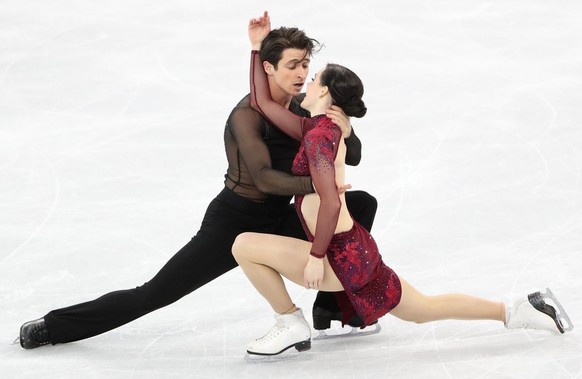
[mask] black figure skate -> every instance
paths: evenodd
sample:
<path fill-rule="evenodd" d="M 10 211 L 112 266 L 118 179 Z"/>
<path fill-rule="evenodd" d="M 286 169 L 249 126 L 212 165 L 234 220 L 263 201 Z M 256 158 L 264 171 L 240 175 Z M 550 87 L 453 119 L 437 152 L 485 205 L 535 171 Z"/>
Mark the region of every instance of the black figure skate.
<path fill-rule="evenodd" d="M 45 345 L 50 344 L 51 340 L 49 334 L 44 318 L 34 320 L 30 321 L 23 324 L 20 329 L 20 335 L 15 342 L 19 341 L 22 348 L 27 349 L 33 349 Z"/>
<path fill-rule="evenodd" d="M 362 329 L 364 323 L 360 316 L 354 315 L 347 323 L 347 327 L 337 328 L 331 328 L 331 321 L 341 321 L 342 317 L 342 313 L 337 305 L 333 308 L 329 306 L 325 308 L 320 306 L 316 302 L 313 307 L 312 315 L 313 319 L 313 328 L 318 331 L 318 335 L 313 338 L 313 340 L 319 340 L 342 337 L 365 336 L 379 333 L 381 331 L 381 327 L 377 320 L 366 327 Z"/>

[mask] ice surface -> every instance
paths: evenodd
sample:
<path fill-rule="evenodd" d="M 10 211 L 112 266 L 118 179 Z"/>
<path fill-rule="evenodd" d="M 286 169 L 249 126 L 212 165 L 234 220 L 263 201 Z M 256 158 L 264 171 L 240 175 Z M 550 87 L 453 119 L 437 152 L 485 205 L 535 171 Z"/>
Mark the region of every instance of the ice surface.
<path fill-rule="evenodd" d="M 221 188 L 226 166 L 221 132 L 231 108 L 248 90 L 247 20 L 262 13 L 267 5 L 260 1 L 73 1 L 3 0 L 0 4 L 0 364 L 2 378 L 473 378 L 580 378 L 582 374 L 582 339 L 577 329 L 565 336 L 506 330 L 498 323 L 454 321 L 415 325 L 387 316 L 380 320 L 383 330 L 375 336 L 314 342 L 311 351 L 277 362 L 250 364 L 244 361 L 244 344 L 262 335 L 273 323 L 271 312 L 238 268 L 174 304 L 110 332 L 84 341 L 27 351 L 12 343 L 22 322 L 44 315 L 48 310 L 91 299 L 112 290 L 135 287 L 148 280 L 197 230 L 207 204 Z M 340 1 L 269 3 L 273 26 L 298 26 L 326 45 L 312 62 L 312 73 L 328 61 L 344 64 L 358 73 L 366 85 L 367 116 L 352 123 L 365 146 L 361 165 L 348 171 L 349 183 L 376 196 L 380 204 L 373 232 L 387 264 L 425 293 L 460 292 L 511 302 L 515 297 L 550 287 L 568 311 L 575 326 L 582 315 L 582 94 L 582 4 L 578 1 Z M 316 292 L 289 285 L 293 298 L 308 314 Z"/>

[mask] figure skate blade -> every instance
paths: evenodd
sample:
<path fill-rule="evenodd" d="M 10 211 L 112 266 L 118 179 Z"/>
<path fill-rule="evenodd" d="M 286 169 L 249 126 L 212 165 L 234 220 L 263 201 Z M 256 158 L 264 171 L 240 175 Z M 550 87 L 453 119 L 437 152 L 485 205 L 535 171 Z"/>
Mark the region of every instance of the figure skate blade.
<path fill-rule="evenodd" d="M 379 323 L 377 323 L 366 327 L 363 329 L 351 327 L 350 326 L 339 329 L 334 328 L 332 329 L 320 330 L 318 335 L 311 339 L 315 340 L 326 340 L 342 338 L 362 337 L 377 334 L 381 331 L 382 327 Z"/>

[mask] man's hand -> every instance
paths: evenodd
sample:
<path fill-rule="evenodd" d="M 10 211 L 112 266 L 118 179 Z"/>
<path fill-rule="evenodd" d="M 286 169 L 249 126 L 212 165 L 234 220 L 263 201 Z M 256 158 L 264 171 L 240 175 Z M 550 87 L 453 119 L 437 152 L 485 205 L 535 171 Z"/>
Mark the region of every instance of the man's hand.
<path fill-rule="evenodd" d="M 331 119 L 335 124 L 339 126 L 342 132 L 343 138 L 348 138 L 351 134 L 352 129 L 349 117 L 343 112 L 342 108 L 338 107 L 339 106 L 332 105 L 326 112 L 327 117 Z"/>
<path fill-rule="evenodd" d="M 337 186 L 338 192 L 340 195 L 344 193 L 348 190 L 352 188 L 352 186 L 353 185 L 344 183 L 345 184 L 339 185 Z M 317 193 L 317 190 L 314 183 L 312 181 L 312 186 L 314 189 L 315 193 Z"/>
<path fill-rule="evenodd" d="M 254 18 L 249 21 L 248 30 L 249 39 L 251 43 L 253 50 L 260 50 L 261 43 L 271 30 L 270 18 L 267 11 L 265 11 L 262 17 Z"/>
<path fill-rule="evenodd" d="M 338 186 L 338 192 L 340 195 L 344 193 L 348 190 L 352 188 L 352 185 L 350 184 L 344 184 L 340 186 Z"/>

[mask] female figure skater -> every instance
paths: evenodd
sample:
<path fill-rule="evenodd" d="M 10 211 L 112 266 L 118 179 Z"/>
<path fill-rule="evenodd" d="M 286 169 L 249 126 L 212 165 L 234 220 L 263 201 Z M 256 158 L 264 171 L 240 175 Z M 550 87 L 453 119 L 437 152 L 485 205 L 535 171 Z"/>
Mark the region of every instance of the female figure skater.
<path fill-rule="evenodd" d="M 325 116 L 325 111 L 333 105 L 340 106 L 348 116 L 363 117 L 367 110 L 362 100 L 363 86 L 357 75 L 343 66 L 329 64 L 319 71 L 307 86 L 306 96 L 300 105 L 311 113 L 311 118 L 297 116 L 271 99 L 268 89 L 269 74 L 278 68 L 267 62 L 261 62 L 258 52 L 262 40 L 271 29 L 267 12 L 262 17 L 249 21 L 249 36 L 253 49 L 251 56 L 251 105 L 288 135 L 301 140 L 301 146 L 293 164 L 293 174 L 303 176 L 311 175 L 317 193 L 296 196 L 295 206 L 311 243 L 294 238 L 258 233 L 243 233 L 238 236 L 233 246 L 233 255 L 259 293 L 269 302 L 275 312 L 276 324 L 267 334 L 246 346 L 248 354 L 276 355 L 294 346 L 300 352 L 311 348 L 311 330 L 300 309 L 295 306 L 286 289 L 281 275 L 306 288 L 332 292 L 345 291 L 345 295 L 338 298 L 343 314 L 343 324 L 351 315 L 358 314 L 366 325 L 389 313 L 403 320 L 419 323 L 448 319 L 497 320 L 509 328 L 536 328 L 562 333 L 573 328 L 566 313 L 549 289 L 544 294 L 537 292 L 516 301 L 511 309 L 502 303 L 460 294 L 429 296 L 420 293 L 385 264 L 371 235 L 353 220 L 346 207 L 344 195 L 336 190 L 345 183 L 345 146 L 340 129 Z M 543 299 L 551 299 L 558 309 L 546 303 Z"/>

